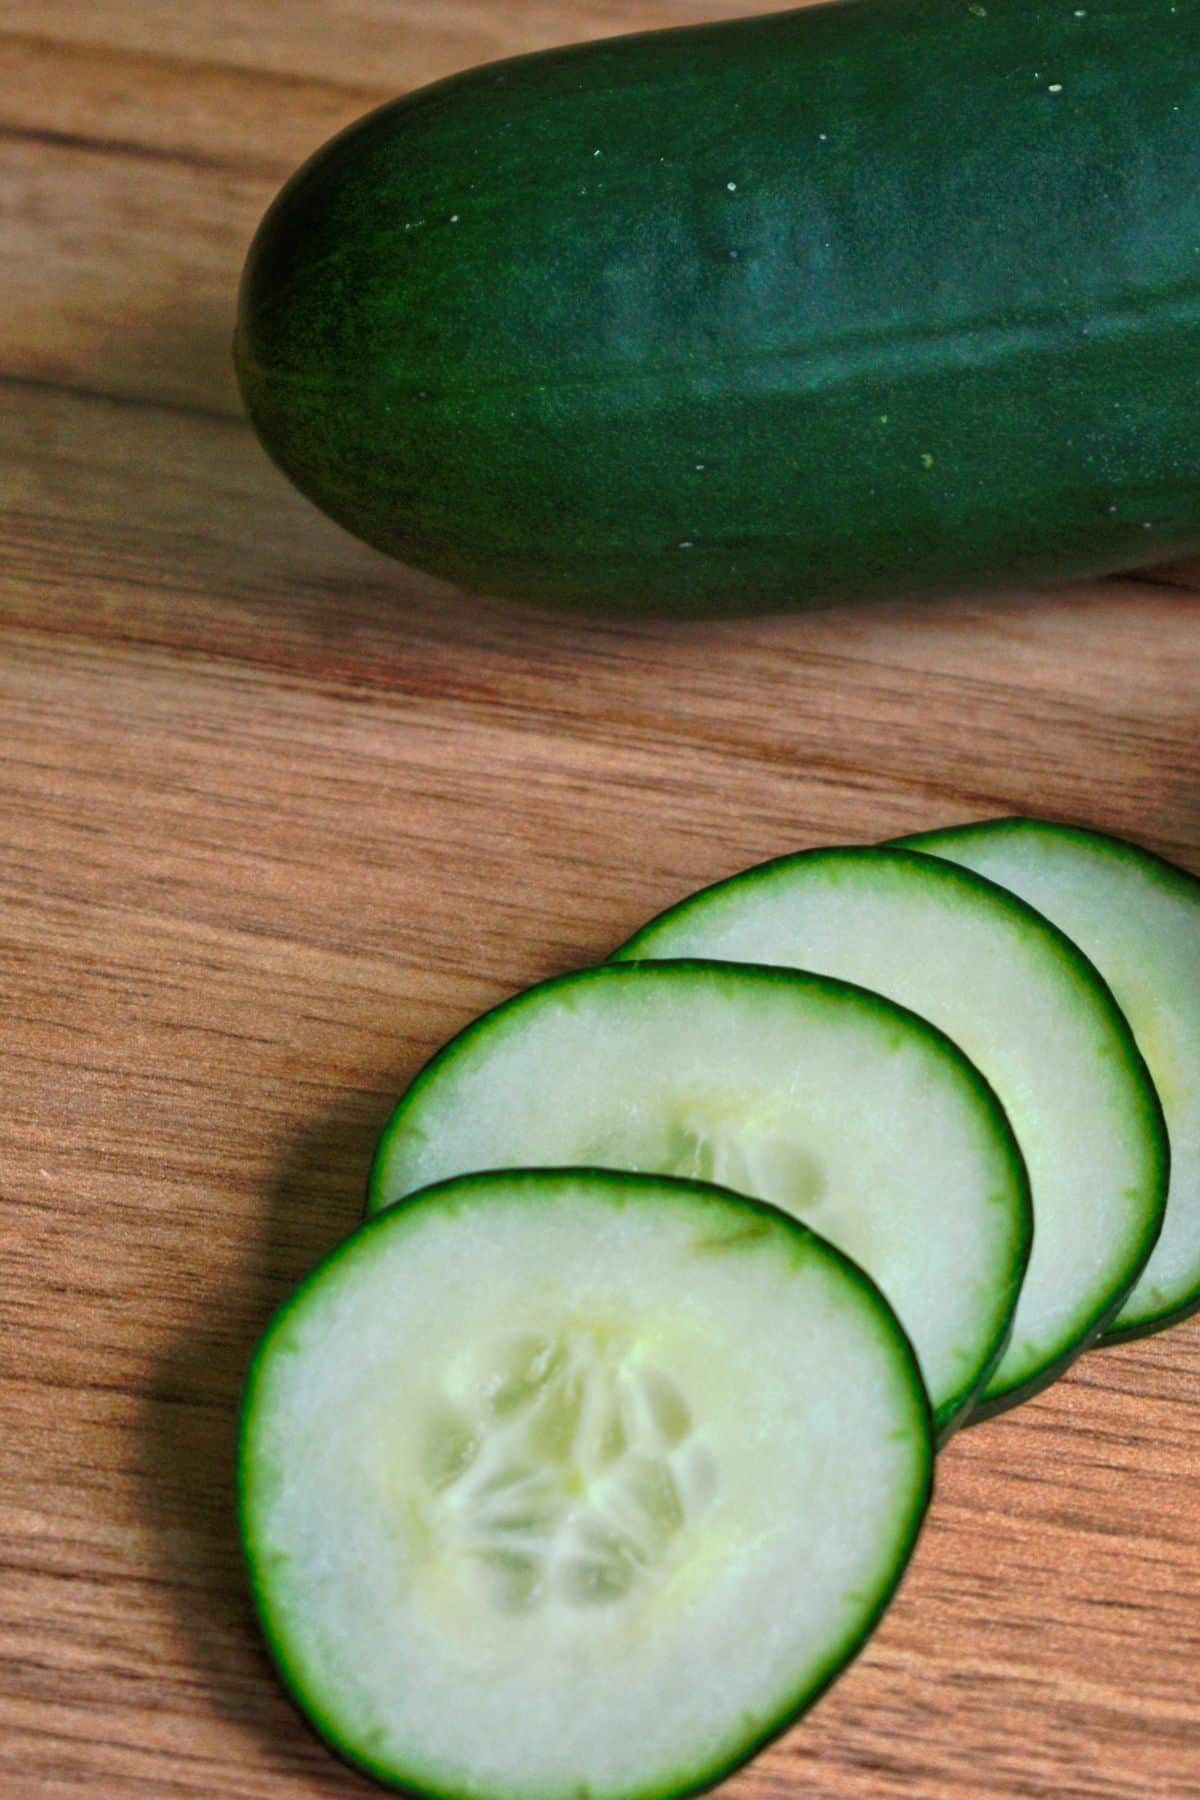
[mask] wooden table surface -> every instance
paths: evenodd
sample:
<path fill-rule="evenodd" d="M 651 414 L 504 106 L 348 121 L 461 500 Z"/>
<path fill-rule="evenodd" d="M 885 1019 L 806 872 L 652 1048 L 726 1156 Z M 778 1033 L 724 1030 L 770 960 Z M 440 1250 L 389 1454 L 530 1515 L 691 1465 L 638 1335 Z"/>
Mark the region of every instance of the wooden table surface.
<path fill-rule="evenodd" d="M 244 1596 L 229 1499 L 235 1408 L 251 1345 L 276 1303 L 357 1218 L 371 1144 L 396 1094 L 434 1046 L 478 1011 L 531 980 L 599 958 L 654 908 L 752 860 L 811 842 L 860 840 L 1013 809 L 1058 815 L 1134 836 L 1200 870 L 1200 599 L 1186 571 L 1058 591 L 684 628 L 574 621 L 485 605 L 384 562 L 321 519 L 271 469 L 239 414 L 228 354 L 238 267 L 259 214 L 296 161 L 373 101 L 483 57 L 618 29 L 760 10 L 709 0 L 4 0 L 0 8 L 0 995 L 0 1793 L 8 1800 L 65 1796 L 348 1797 L 370 1791 L 311 1739 L 273 1680 Z M 868 1652 L 806 1723 L 731 1786 L 740 1797 L 1044 1796 L 1049 1800 L 1200 1796 L 1200 1319 L 1156 1340 L 1090 1356 L 1039 1401 L 954 1441 L 940 1465 L 940 1496 L 902 1595 Z"/>

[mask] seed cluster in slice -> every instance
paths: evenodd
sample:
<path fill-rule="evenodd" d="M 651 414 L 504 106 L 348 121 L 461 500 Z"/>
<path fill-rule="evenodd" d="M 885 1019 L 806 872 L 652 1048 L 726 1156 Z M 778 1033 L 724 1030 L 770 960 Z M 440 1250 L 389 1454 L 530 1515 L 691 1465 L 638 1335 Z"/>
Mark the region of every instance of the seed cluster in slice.
<path fill-rule="evenodd" d="M 985 1074 L 1009 1115 L 1031 1176 L 1035 1226 L 1034 1245 L 1008 1349 L 983 1392 L 989 1410 L 1014 1404 L 1052 1381 L 1113 1319 L 1150 1255 L 1162 1225 L 1167 1179 L 1166 1140 L 1158 1098 L 1127 1022 L 1094 968 L 1065 935 L 1014 895 L 970 872 L 903 848 L 864 848 L 803 853 L 755 869 L 694 896 L 648 925 L 617 954 L 625 961 L 692 956 L 781 964 L 835 975 L 879 991 L 937 1024 Z"/>
<path fill-rule="evenodd" d="M 400 1103 L 383 1135 L 371 1179 L 368 1207 L 375 1211 L 449 1175 L 504 1167 L 585 1165 L 700 1177 L 770 1202 L 803 1219 L 863 1265 L 887 1295 L 915 1345 L 942 1434 L 970 1405 L 1004 1349 L 1029 1255 L 1031 1214 L 1024 1163 L 1000 1105 L 975 1068 L 939 1032 L 886 1000 L 834 980 L 726 963 L 681 962 L 607 966 L 559 979 L 519 996 L 472 1025 L 434 1058 Z"/>
<path fill-rule="evenodd" d="M 1087 830 L 1014 817 L 944 830 L 908 840 L 911 847 L 972 869 L 1020 895 L 1067 933 L 1097 966 L 1128 1019 L 1161 1098 L 1170 1140 L 1171 1174 L 1164 1228 L 1148 1263 L 1105 1336 L 1111 1341 L 1159 1330 L 1200 1308 L 1200 881 L 1162 859 L 1127 842 Z"/>
<path fill-rule="evenodd" d="M 249 1377 L 240 1453 L 241 1518 L 255 1596 L 278 1663 L 295 1696 L 335 1749 L 379 1779 L 435 1795 L 632 1800 L 692 1791 L 719 1778 L 801 1713 L 862 1645 L 902 1575 L 929 1499 L 933 1450 L 928 1402 L 911 1347 L 876 1287 L 839 1252 L 778 1211 L 696 1183 L 588 1170 L 481 1175 L 434 1188 L 361 1228 L 303 1287 L 271 1325 Z"/>
<path fill-rule="evenodd" d="M 678 1537 L 696 1527 L 715 1500 L 720 1475 L 714 1457 L 696 1430 L 692 1409 L 676 1381 L 650 1360 L 634 1360 L 625 1334 L 587 1318 L 556 1324 L 551 1332 L 522 1331 L 484 1345 L 430 1413 L 422 1471 L 438 1506 L 447 1552 L 473 1564 L 486 1602 L 508 1613 L 557 1605 L 585 1607 L 620 1601 L 672 1554 Z"/>

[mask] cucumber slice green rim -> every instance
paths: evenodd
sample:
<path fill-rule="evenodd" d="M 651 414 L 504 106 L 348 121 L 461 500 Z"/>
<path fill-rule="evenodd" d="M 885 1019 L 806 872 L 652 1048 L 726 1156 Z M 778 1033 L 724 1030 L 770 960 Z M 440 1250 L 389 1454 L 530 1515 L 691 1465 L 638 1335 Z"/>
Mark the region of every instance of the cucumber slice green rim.
<path fill-rule="evenodd" d="M 1162 1102 L 1171 1152 L 1170 1183 L 1163 1231 L 1149 1261 L 1102 1342 L 1109 1344 L 1155 1333 L 1200 1311 L 1200 880 L 1170 862 L 1125 840 L 1083 828 L 1017 816 L 940 830 L 903 840 L 908 846 L 967 867 L 1012 890 L 1063 929 L 1097 966 L 1129 1021 Z"/>
<path fill-rule="evenodd" d="M 376 1779 L 437 1800 L 659 1800 L 693 1794 L 726 1777 L 804 1713 L 867 1642 L 906 1568 L 933 1492 L 932 1420 L 913 1349 L 874 1283 L 840 1251 L 774 1208 L 694 1182 L 585 1169 L 474 1175 L 441 1184 L 364 1225 L 316 1270 L 267 1327 L 248 1374 L 238 1457 L 239 1518 L 253 1596 L 282 1680 L 316 1729 L 343 1759 Z"/>
<path fill-rule="evenodd" d="M 888 1297 L 917 1348 L 943 1439 L 967 1413 L 1005 1349 L 1030 1252 L 1033 1224 L 1027 1172 L 1004 1111 L 979 1072 L 942 1033 L 893 1003 L 837 979 L 721 962 L 685 961 L 607 965 L 551 980 L 511 999 L 466 1028 L 427 1064 L 396 1108 L 380 1140 L 369 1181 L 368 1211 L 376 1212 L 452 1174 L 524 1166 L 598 1166 L 711 1180 L 797 1215 L 864 1266 Z"/>
<path fill-rule="evenodd" d="M 879 990 L 938 1024 L 984 1073 L 1007 1111 L 1029 1169 L 1034 1207 L 1034 1245 L 1008 1347 L 971 1416 L 976 1421 L 1026 1400 L 1056 1379 L 1115 1320 L 1161 1233 L 1169 1171 L 1168 1141 L 1160 1101 L 1127 1021 L 1094 965 L 1068 937 L 1027 903 L 981 875 L 911 849 L 887 846 L 805 851 L 777 859 L 701 891 L 653 920 L 615 954 L 622 961 L 684 956 L 728 957 L 817 970 Z"/>

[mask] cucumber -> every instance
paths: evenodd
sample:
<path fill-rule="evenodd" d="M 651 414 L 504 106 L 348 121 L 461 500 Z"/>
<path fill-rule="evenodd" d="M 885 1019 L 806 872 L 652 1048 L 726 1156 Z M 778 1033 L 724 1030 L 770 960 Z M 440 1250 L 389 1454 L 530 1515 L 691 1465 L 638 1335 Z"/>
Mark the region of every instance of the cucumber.
<path fill-rule="evenodd" d="M 938 831 L 907 840 L 912 847 L 971 868 L 1022 896 L 1068 933 L 1098 967 L 1128 1018 L 1155 1083 L 1164 1110 L 1171 1151 L 1170 1185 L 1163 1231 L 1147 1265 L 1104 1338 L 1114 1342 L 1162 1329 L 1200 1309 L 1200 881 L 1168 862 L 1125 841 L 1082 829 L 1016 817 Z"/>
<path fill-rule="evenodd" d="M 1113 1320 L 1149 1258 L 1163 1223 L 1169 1158 L 1160 1102 L 1127 1022 L 1092 964 L 1063 933 L 1013 894 L 973 873 L 906 849 L 862 848 L 807 852 L 769 863 L 693 896 L 644 928 L 616 956 L 628 960 L 698 956 L 806 967 L 878 990 L 936 1023 L 983 1071 L 1008 1113 L 1029 1169 L 1034 1209 L 1034 1244 L 1007 1351 L 984 1388 L 976 1418 L 1014 1404 L 1048 1384 Z"/>
<path fill-rule="evenodd" d="M 1030 1251 L 1031 1213 L 1024 1165 L 1002 1110 L 980 1075 L 940 1033 L 885 1001 L 838 982 L 725 964 L 683 963 L 595 969 L 552 981 L 516 997 L 472 1025 L 433 1059 L 400 1102 L 383 1134 L 370 1177 L 368 1207 L 374 1212 L 446 1176 L 503 1167 L 588 1165 L 706 1179 L 768 1201 L 805 1220 L 867 1269 L 894 1306 L 917 1350 L 942 1436 L 966 1412 L 1003 1350 Z"/>
<path fill-rule="evenodd" d="M 1200 359 L 1193 353 L 1200 297 L 1200 0 L 858 0 L 767 17 L 599 42 L 476 69 L 384 107 L 336 139 L 299 172 L 270 209 L 247 257 L 235 353 L 245 404 L 267 450 L 299 487 L 345 527 L 407 562 L 487 593 L 545 602 L 696 613 L 1109 572 L 1200 550 Z"/>
<path fill-rule="evenodd" d="M 246 1393 L 239 1458 L 240 1516 L 253 1591 L 269 1643 L 295 1699 L 338 1753 L 379 1780 L 446 1800 L 666 1800 L 715 1782 L 803 1712 L 864 1643 L 901 1577 L 929 1500 L 933 1455 L 928 1407 L 912 1349 L 876 1287 L 839 1252 L 777 1211 L 694 1183 L 580 1171 L 493 1174 L 445 1184 L 370 1222 L 333 1254 L 278 1314 L 255 1357 Z"/>

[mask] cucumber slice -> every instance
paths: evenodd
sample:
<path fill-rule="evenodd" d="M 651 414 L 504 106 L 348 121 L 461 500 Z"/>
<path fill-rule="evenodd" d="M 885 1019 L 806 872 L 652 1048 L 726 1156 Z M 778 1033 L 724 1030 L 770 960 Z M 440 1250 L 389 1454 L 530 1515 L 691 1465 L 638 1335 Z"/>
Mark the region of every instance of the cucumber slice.
<path fill-rule="evenodd" d="M 482 1176 L 446 1184 L 364 1226 L 313 1275 L 270 1325 L 249 1375 L 239 1458 L 241 1524 L 256 1603 L 282 1675 L 312 1722 L 343 1757 L 383 1781 L 437 1796 L 533 1800 L 660 1800 L 714 1783 L 792 1721 L 854 1656 L 879 1618 L 906 1565 L 931 1493 L 932 1441 L 927 1403 L 912 1349 L 876 1287 L 839 1252 L 777 1211 L 697 1184 L 584 1170 Z"/>
<path fill-rule="evenodd" d="M 1200 1309 L 1200 881 L 1163 859 L 1124 841 L 1087 830 L 1016 818 L 939 831 L 906 841 L 911 847 L 970 868 L 1020 895 L 1064 930 L 1097 965 L 1129 1021 L 1156 1086 L 1165 1116 L 1171 1152 L 1170 1186 L 1163 1230 L 1148 1263 L 1104 1338 L 1110 1342 L 1155 1332 Z"/>
<path fill-rule="evenodd" d="M 1164 1213 L 1168 1157 L 1161 1108 L 1130 1028 L 1096 970 L 1069 939 L 1023 901 L 971 872 L 903 848 L 859 848 L 801 853 L 761 866 L 692 897 L 651 923 L 616 955 L 626 959 L 709 955 L 802 967 L 857 981 L 891 997 L 938 1024 L 983 1071 L 1006 1108 L 1030 1171 L 1035 1219 L 1034 1246 L 1008 1348 L 984 1390 L 976 1417 L 1016 1404 L 1049 1383 L 1112 1321 L 1154 1248 Z"/>
<path fill-rule="evenodd" d="M 941 1433 L 969 1406 L 1004 1348 L 1029 1251 L 1031 1212 L 1023 1162 L 1001 1109 L 977 1071 L 939 1033 L 884 1000 L 841 983 L 774 970 L 688 963 L 595 969 L 550 982 L 510 1001 L 463 1032 L 420 1075 L 386 1127 L 372 1173 L 367 1205 L 375 1211 L 448 1175 L 505 1167 L 586 1165 L 699 1177 L 774 1203 L 809 1223 L 867 1269 L 895 1307 L 918 1352 Z"/>

